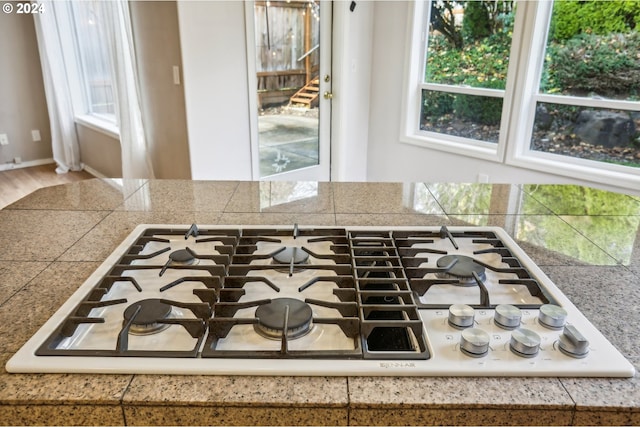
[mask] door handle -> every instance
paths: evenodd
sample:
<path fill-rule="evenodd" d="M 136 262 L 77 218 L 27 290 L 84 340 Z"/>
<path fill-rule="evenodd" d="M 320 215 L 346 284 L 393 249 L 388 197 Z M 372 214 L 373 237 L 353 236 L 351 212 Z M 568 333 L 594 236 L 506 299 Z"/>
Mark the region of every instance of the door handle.
<path fill-rule="evenodd" d="M 329 99 L 329 100 L 333 98 L 333 94 L 331 92 L 327 91 L 325 91 L 323 95 L 325 99 Z"/>

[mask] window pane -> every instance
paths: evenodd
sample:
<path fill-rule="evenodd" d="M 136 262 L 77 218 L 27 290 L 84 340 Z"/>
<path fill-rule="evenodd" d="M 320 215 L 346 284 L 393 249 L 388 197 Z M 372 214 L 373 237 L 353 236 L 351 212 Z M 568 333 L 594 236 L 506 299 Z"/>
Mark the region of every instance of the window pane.
<path fill-rule="evenodd" d="M 84 79 L 85 92 L 87 97 L 88 113 L 102 116 L 115 122 L 115 110 L 113 88 L 111 73 L 111 66 L 108 51 L 108 45 L 99 1 L 72 2 L 79 51 Z"/>
<path fill-rule="evenodd" d="M 497 144 L 500 131 L 500 124 L 502 111 L 503 99 L 493 97 L 457 94 L 427 90 L 422 90 L 421 130 L 474 139 Z"/>
<path fill-rule="evenodd" d="M 515 10 L 515 1 L 491 1 L 459 3 L 445 0 L 431 2 L 431 9 L 425 82 L 497 89 L 505 89 Z"/>
<path fill-rule="evenodd" d="M 430 1 L 430 14 L 424 82 L 428 84 L 436 84 L 499 90 L 505 90 L 515 11 L 515 1 L 490 0 L 479 2 L 458 2 L 451 0 Z M 494 143 L 498 142 L 503 103 L 503 98 L 450 92 L 440 86 L 438 90 L 422 89 L 421 130 L 428 131 Z"/>
<path fill-rule="evenodd" d="M 531 149 L 560 155 L 634 167 L 640 167 L 639 133 L 640 113 L 636 112 L 606 108 L 598 108 L 599 100 L 610 99 L 630 101 L 634 102 L 640 100 L 640 35 L 636 30 L 640 24 L 640 2 L 614 0 L 606 2 L 596 1 L 554 1 L 539 89 L 540 93 L 576 97 L 572 103 L 588 103 L 593 107 L 563 105 L 559 103 L 537 102 Z"/>
<path fill-rule="evenodd" d="M 258 94 L 258 136 L 260 176 L 265 177 L 318 165 L 320 158 L 320 91 L 320 18 L 321 10 L 318 2 L 270 2 L 256 1 L 254 7 L 255 49 L 255 60 Z"/>
<path fill-rule="evenodd" d="M 638 143 L 638 130 L 640 126 L 640 113 L 628 111 L 556 104 L 538 102 L 536 110 L 535 122 L 531 146 L 531 150 L 542 151 L 567 156 L 587 159 L 635 167 L 640 167 L 640 147 Z"/>
<path fill-rule="evenodd" d="M 640 24 L 640 1 L 556 1 L 554 3 L 540 88 L 540 93 L 569 95 L 573 96 L 633 100 L 640 100 L 640 35 L 637 30 Z"/>

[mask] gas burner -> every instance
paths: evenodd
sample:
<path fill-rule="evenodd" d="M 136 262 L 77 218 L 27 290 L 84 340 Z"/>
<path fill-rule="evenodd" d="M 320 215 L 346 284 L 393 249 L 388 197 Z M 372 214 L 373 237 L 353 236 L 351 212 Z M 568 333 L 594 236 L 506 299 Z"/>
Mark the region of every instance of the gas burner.
<path fill-rule="evenodd" d="M 446 255 L 437 260 L 437 266 L 446 270 L 435 274 L 440 278 L 451 278 L 458 279 L 461 285 L 468 286 L 472 286 L 477 284 L 473 275 L 474 271 L 483 282 L 486 278 L 485 269 L 481 264 L 476 263 L 474 259 L 468 256 L 460 255 Z"/>
<path fill-rule="evenodd" d="M 190 250 L 186 249 L 180 249 L 174 251 L 169 254 L 170 264 L 173 265 L 193 265 L 197 264 L 197 259 Z"/>
<path fill-rule="evenodd" d="M 171 305 L 165 303 L 158 299 L 148 299 L 138 301 L 126 308 L 123 315 L 125 324 L 133 319 L 129 328 L 129 332 L 134 335 L 149 335 L 160 332 L 168 328 L 171 324 L 163 324 L 158 321 L 167 318 L 170 314 L 172 309 Z M 140 308 L 138 312 L 138 307 Z"/>
<path fill-rule="evenodd" d="M 258 320 L 258 323 L 254 325 L 256 332 L 266 338 L 273 339 L 282 339 L 283 332 L 286 326 L 286 335 L 288 339 L 293 339 L 301 337 L 310 332 L 312 324 L 312 309 L 308 304 L 302 301 L 291 298 L 277 298 L 266 304 L 260 305 L 255 312 L 255 316 Z"/>
<path fill-rule="evenodd" d="M 309 255 L 303 249 L 299 247 L 285 247 L 273 255 L 273 262 L 277 264 L 284 264 L 289 265 L 293 262 L 294 265 L 298 265 L 307 264 L 309 259 Z"/>

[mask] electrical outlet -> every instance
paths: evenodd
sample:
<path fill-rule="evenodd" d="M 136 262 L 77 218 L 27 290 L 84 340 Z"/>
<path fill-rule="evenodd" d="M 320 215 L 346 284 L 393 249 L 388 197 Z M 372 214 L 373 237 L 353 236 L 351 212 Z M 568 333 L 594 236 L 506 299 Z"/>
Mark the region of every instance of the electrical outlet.
<path fill-rule="evenodd" d="M 0 145 L 9 145 L 8 137 L 7 134 L 0 134 Z"/>
<path fill-rule="evenodd" d="M 180 70 L 179 66 L 173 66 L 172 69 L 173 77 L 173 81 L 174 85 L 180 85 L 181 81 L 180 76 Z"/>
<path fill-rule="evenodd" d="M 41 141 L 41 135 L 39 130 L 31 130 L 32 140 L 35 142 Z"/>

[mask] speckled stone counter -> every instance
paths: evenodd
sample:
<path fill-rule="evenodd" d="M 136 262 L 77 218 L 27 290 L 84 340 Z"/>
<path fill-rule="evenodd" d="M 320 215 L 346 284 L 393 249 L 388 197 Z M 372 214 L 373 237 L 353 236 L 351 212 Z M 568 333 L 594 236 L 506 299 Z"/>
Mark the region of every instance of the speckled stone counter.
<path fill-rule="evenodd" d="M 92 180 L 39 190 L 0 211 L 0 363 L 4 364 L 139 223 L 213 224 L 390 225 L 488 225 L 503 227 L 552 280 L 633 364 L 640 367 L 640 198 L 572 186 L 400 183 L 225 182 L 118 180 Z M 282 377 L 54 374 L 7 374 L 3 369 L 0 373 L 0 424 L 165 425 L 404 425 L 416 424 L 529 425 L 640 424 L 640 386 L 637 379 L 386 377 Z"/>

